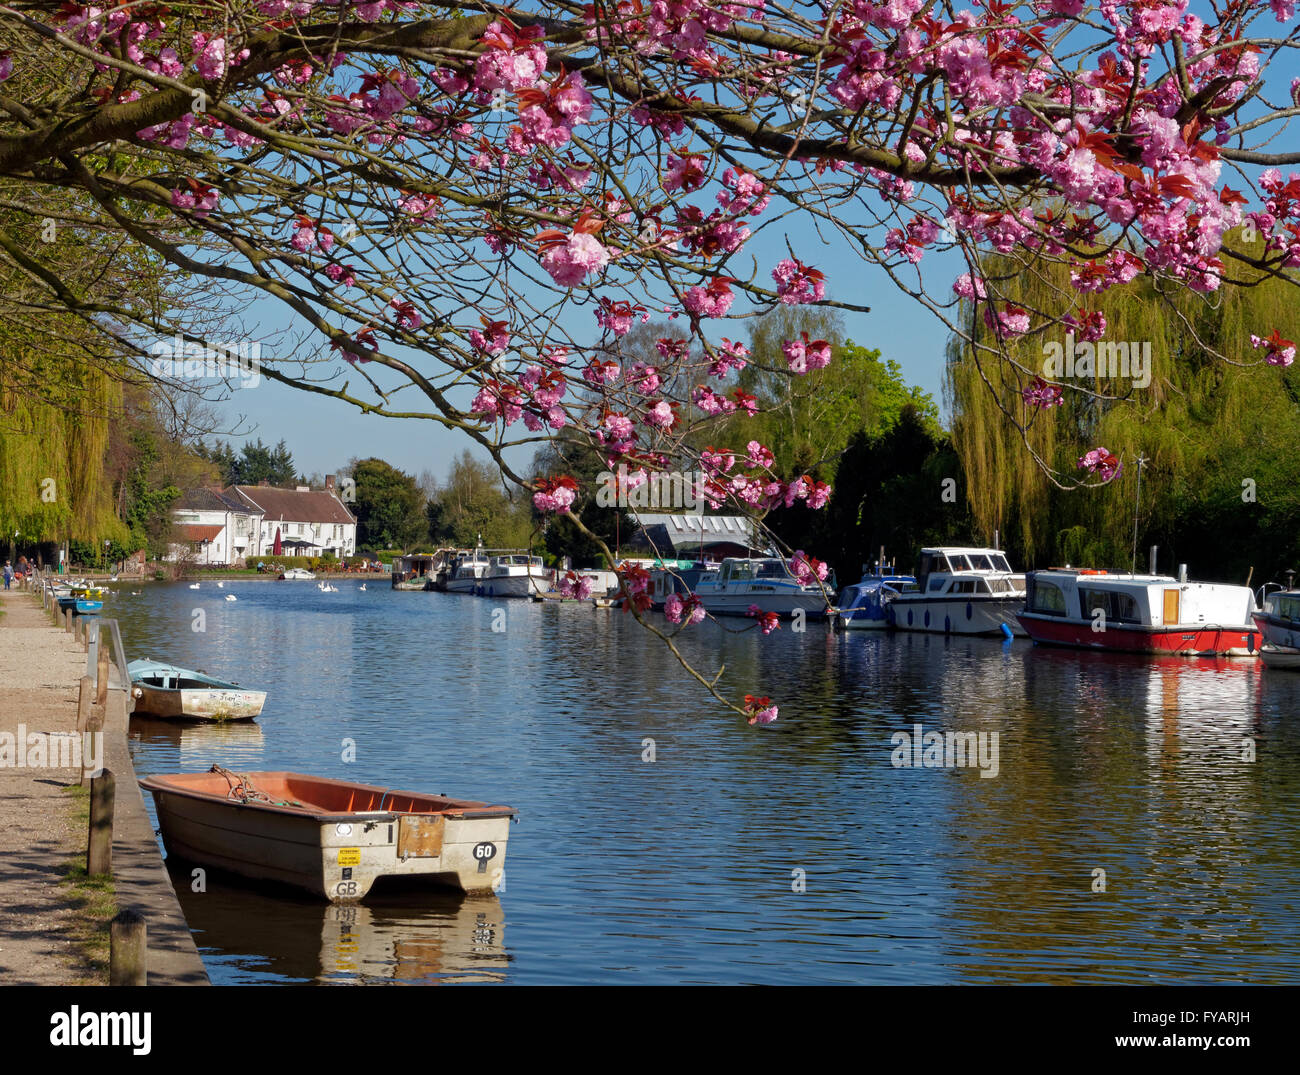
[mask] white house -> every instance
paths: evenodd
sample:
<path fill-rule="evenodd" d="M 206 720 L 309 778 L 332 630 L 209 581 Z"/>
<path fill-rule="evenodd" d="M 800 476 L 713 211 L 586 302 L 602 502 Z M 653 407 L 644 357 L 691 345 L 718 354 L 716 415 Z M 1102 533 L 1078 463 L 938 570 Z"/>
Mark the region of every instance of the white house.
<path fill-rule="evenodd" d="M 185 557 L 200 565 L 239 566 L 250 553 L 261 526 L 261 514 L 229 493 L 210 488 L 187 491 L 172 510 L 172 516 L 182 542 L 172 544 L 166 559 L 174 561 Z"/>
<path fill-rule="evenodd" d="M 327 475 L 324 490 L 313 490 L 304 485 L 291 489 L 274 488 L 267 485 L 249 486 L 232 486 L 224 495 L 243 504 L 250 515 L 258 518 L 257 531 L 250 543 L 247 555 L 265 557 L 274 555 L 278 537 L 282 555 L 321 555 L 332 552 L 338 559 L 353 556 L 356 551 L 356 519 L 336 494 L 334 475 Z"/>

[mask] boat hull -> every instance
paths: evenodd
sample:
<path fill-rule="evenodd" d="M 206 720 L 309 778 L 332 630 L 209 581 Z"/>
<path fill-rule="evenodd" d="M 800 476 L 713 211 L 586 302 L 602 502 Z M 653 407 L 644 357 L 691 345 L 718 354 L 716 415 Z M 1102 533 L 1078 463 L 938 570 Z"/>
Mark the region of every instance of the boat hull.
<path fill-rule="evenodd" d="M 225 721 L 251 720 L 261 714 L 267 692 L 232 689 L 163 689 L 135 681 L 133 688 L 136 697 L 134 713 L 162 719 L 179 719 Z"/>
<path fill-rule="evenodd" d="M 498 576 L 486 576 L 480 581 L 478 591 L 482 596 L 495 597 L 526 598 L 547 592 L 551 589 L 549 573 L 545 577 L 541 574 Z"/>
<path fill-rule="evenodd" d="M 958 598 L 944 599 L 910 600 L 904 597 L 896 598 L 887 608 L 892 628 L 903 631 L 969 635 L 1004 635 L 1004 626 L 1017 636 L 1024 637 L 1026 633 L 1016 616 L 1024 606 L 1024 596 L 986 597 L 979 595 L 964 595 Z"/>
<path fill-rule="evenodd" d="M 1271 644 L 1266 644 L 1259 650 L 1259 657 L 1267 667 L 1286 670 L 1300 671 L 1300 648 L 1278 647 Z"/>
<path fill-rule="evenodd" d="M 1300 649 L 1300 631 L 1293 622 L 1267 613 L 1255 613 L 1252 618 L 1262 637 L 1263 641 L 1284 649 Z"/>
<path fill-rule="evenodd" d="M 697 591 L 697 595 L 706 611 L 711 615 L 746 616 L 751 615 L 751 606 L 757 606 L 760 614 L 775 613 L 782 618 L 790 618 L 800 609 L 807 618 L 820 618 L 828 615 L 828 605 L 825 597 L 818 593 L 709 593 Z"/>
<path fill-rule="evenodd" d="M 1248 625 L 1202 627 L 1189 625 L 1157 626 L 1107 624 L 1105 631 L 1094 631 L 1092 622 L 1078 622 L 1036 613 L 1022 613 L 1019 618 L 1026 632 L 1038 644 L 1154 655 L 1254 657 L 1260 649 L 1260 632 Z"/>
<path fill-rule="evenodd" d="M 312 814 L 261 803 L 242 803 L 176 786 L 176 781 L 210 774 L 183 774 L 179 777 L 151 777 L 140 784 L 154 795 L 163 843 L 170 857 L 213 867 L 253 880 L 290 885 L 332 902 L 351 903 L 366 898 L 379 878 L 408 878 L 474 895 L 489 894 L 500 887 L 513 810 L 505 807 L 443 811 L 422 810 L 318 811 Z M 381 801 L 386 789 L 355 785 L 372 793 L 368 802 Z M 254 780 L 293 774 L 247 774 Z"/>
<path fill-rule="evenodd" d="M 426 578 L 417 578 L 419 579 L 399 581 L 392 584 L 392 589 L 403 591 L 424 591 L 431 588 L 430 580 Z"/>

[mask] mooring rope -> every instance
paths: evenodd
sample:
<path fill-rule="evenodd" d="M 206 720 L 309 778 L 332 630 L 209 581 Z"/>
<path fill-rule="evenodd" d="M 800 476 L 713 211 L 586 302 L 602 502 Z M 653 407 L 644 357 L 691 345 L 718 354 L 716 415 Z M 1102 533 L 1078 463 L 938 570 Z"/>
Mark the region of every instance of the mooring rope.
<path fill-rule="evenodd" d="M 277 806 L 303 807 L 303 803 L 293 800 L 275 800 L 267 793 L 256 787 L 246 774 L 237 774 L 214 763 L 209 771 L 224 776 L 230 786 L 227 798 L 233 801 L 244 803 L 260 803 Z"/>

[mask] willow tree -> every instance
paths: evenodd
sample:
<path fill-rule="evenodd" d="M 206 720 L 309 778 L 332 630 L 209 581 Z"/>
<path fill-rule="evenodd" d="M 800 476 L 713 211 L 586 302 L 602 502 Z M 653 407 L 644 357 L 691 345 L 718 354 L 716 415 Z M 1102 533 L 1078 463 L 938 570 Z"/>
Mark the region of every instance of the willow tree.
<path fill-rule="evenodd" d="M 1144 279 L 1111 289 L 1087 313 L 1069 309 L 1080 297 L 1064 267 L 1018 276 L 1009 260 L 990 253 L 980 267 L 988 279 L 1003 279 L 1009 300 L 1029 310 L 1058 310 L 1065 321 L 1057 332 L 1031 332 L 1000 345 L 1010 361 L 988 362 L 980 345 L 994 330 L 968 317 L 967 336 L 950 342 L 946 387 L 955 445 L 962 461 L 972 515 L 985 534 L 998 528 L 1026 560 L 1122 566 L 1132 564 L 1135 511 L 1139 541 L 1202 554 L 1202 570 L 1256 564 L 1269 571 L 1300 549 L 1294 530 L 1300 510 L 1300 457 L 1290 448 L 1300 437 L 1300 374 L 1269 362 L 1252 340 L 1251 326 L 1264 322 L 1278 326 L 1282 336 L 1300 337 L 1300 312 L 1289 280 L 1258 273 L 1219 289 L 1212 303 Z M 1049 478 L 1073 472 L 1097 445 L 1114 461 L 1106 481 L 1074 495 L 1062 495 L 1069 482 Z M 1228 249 L 1250 255 L 1250 244 L 1234 235 Z M 1212 521 L 1219 538 L 1199 535 Z M 1233 547 L 1237 536 L 1257 549 Z"/>

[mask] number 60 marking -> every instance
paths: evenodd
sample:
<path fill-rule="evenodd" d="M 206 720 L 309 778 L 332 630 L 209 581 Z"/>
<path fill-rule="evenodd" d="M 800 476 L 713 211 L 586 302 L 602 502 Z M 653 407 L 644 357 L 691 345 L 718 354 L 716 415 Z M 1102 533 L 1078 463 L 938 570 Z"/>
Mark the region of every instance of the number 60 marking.
<path fill-rule="evenodd" d="M 473 849 L 473 857 L 479 861 L 488 861 L 495 857 L 496 851 L 495 844 L 490 842 L 483 842 L 476 845 Z"/>

